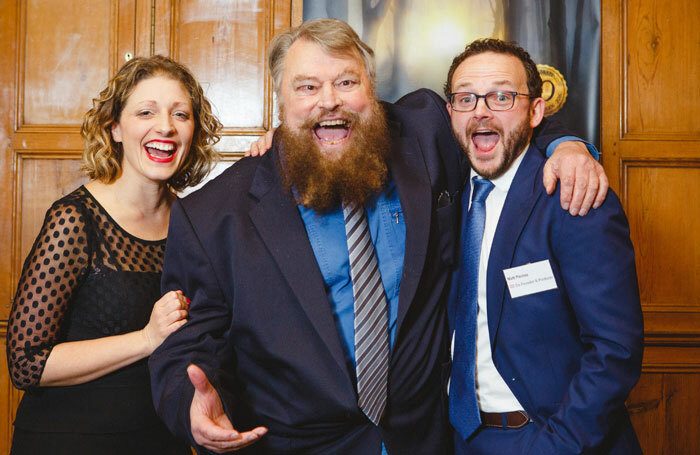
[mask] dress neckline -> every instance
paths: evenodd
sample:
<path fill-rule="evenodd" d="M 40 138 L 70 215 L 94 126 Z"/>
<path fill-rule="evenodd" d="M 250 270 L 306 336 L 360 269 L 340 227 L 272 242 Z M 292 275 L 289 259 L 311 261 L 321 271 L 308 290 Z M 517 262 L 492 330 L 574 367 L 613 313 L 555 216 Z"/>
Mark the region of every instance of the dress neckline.
<path fill-rule="evenodd" d="M 154 240 L 149 240 L 143 239 L 134 235 L 130 233 L 116 222 L 114 219 L 91 192 L 84 186 L 86 185 L 81 185 L 80 189 L 82 189 L 97 206 L 99 209 L 112 224 L 120 231 L 126 236 L 133 240 L 146 244 L 153 245 L 159 245 L 165 243 L 168 237 L 162 239 Z"/>

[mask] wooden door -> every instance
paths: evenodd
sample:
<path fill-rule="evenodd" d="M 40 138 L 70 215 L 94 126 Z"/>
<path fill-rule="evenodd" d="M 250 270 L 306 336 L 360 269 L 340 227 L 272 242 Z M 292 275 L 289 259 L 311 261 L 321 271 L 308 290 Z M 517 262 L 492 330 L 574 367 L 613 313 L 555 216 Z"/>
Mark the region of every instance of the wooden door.
<path fill-rule="evenodd" d="M 133 56 L 160 54 L 169 55 L 188 65 L 199 79 L 224 126 L 224 136 L 218 147 L 225 157 L 217 173 L 240 157 L 252 141 L 269 128 L 275 117 L 272 88 L 265 65 L 267 41 L 279 30 L 301 21 L 301 0 L 244 0 L 233 2 L 203 0 L 0 0 L 0 169 L 0 184 L 5 190 L 0 192 L 0 340 L 0 454 L 8 454 L 14 414 L 20 395 L 11 385 L 5 365 L 5 339 L 8 315 L 21 266 L 41 225 L 45 211 L 54 200 L 70 192 L 87 180 L 79 172 L 82 143 L 79 132 L 83 114 L 121 64 Z"/>
<path fill-rule="evenodd" d="M 668 455 L 697 453 L 700 442 L 700 268 L 700 91 L 697 86 L 700 81 L 700 2 L 692 0 L 602 0 L 602 42 L 605 50 L 602 54 L 602 139 L 603 163 L 614 190 L 620 195 L 630 222 L 632 240 L 634 244 L 645 325 L 645 347 L 642 377 L 627 402 L 646 455 Z"/>

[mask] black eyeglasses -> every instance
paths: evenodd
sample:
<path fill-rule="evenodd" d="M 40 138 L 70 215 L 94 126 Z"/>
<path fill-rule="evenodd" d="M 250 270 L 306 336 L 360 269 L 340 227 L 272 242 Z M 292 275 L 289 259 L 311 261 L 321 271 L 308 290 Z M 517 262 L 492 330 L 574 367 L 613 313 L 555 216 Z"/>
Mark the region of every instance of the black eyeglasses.
<path fill-rule="evenodd" d="M 460 112 L 468 112 L 474 110 L 477 106 L 479 98 L 483 98 L 488 109 L 492 111 L 504 111 L 512 109 L 514 105 L 516 96 L 526 96 L 530 98 L 535 98 L 527 94 L 520 93 L 513 91 L 493 91 L 484 95 L 480 95 L 469 92 L 458 92 L 449 94 L 449 100 L 453 110 Z"/>

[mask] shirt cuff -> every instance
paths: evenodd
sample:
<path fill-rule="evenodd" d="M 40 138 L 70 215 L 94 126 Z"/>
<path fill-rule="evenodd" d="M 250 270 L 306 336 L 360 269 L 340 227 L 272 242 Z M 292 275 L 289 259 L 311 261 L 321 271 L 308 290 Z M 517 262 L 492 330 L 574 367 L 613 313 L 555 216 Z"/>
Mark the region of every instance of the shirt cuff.
<path fill-rule="evenodd" d="M 564 136 L 550 142 L 546 150 L 546 156 L 549 157 L 552 155 L 556 147 L 563 142 L 570 141 L 574 141 L 583 142 L 586 146 L 589 152 L 595 160 L 599 161 L 600 157 L 600 153 L 599 152 L 594 145 L 575 136 Z"/>

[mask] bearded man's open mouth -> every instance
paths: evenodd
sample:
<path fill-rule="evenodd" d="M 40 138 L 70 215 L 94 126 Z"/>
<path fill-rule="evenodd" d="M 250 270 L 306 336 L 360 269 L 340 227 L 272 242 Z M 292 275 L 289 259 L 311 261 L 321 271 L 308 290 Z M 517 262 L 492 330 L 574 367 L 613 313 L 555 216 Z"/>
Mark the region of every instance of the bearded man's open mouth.
<path fill-rule="evenodd" d="M 324 120 L 315 124 L 313 127 L 314 136 L 324 145 L 337 145 L 346 141 L 350 137 L 351 121 L 344 119 L 332 119 L 328 120 Z"/>

